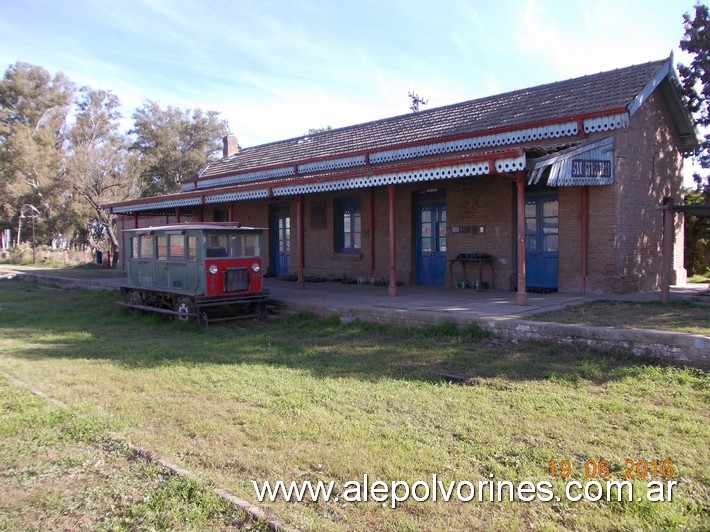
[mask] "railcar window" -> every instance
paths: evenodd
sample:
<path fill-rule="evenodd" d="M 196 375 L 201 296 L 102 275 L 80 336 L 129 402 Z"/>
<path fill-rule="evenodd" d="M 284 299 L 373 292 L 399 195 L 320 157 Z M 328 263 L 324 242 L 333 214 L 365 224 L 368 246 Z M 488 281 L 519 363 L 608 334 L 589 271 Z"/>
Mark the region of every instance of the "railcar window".
<path fill-rule="evenodd" d="M 153 242 L 153 235 L 140 235 L 140 258 L 148 259 L 152 259 L 154 255 Z"/>
<path fill-rule="evenodd" d="M 181 259 L 185 257 L 185 239 L 184 235 L 169 235 L 169 256 L 172 258 L 181 258 Z"/>
<path fill-rule="evenodd" d="M 231 242 L 231 256 L 236 257 L 241 257 L 245 255 L 244 248 L 244 244 L 243 237 L 244 235 L 239 234 L 235 234 L 230 236 Z"/>
<path fill-rule="evenodd" d="M 244 234 L 244 252 L 244 256 L 252 256 L 256 257 L 261 255 L 261 236 L 258 234 Z"/>
<path fill-rule="evenodd" d="M 207 236 L 207 242 L 206 257 L 225 257 L 229 256 L 229 236 L 226 234 L 211 234 Z"/>
<path fill-rule="evenodd" d="M 157 259 L 167 259 L 167 235 L 160 235 L 156 237 L 157 245 Z"/>
<path fill-rule="evenodd" d="M 197 237 L 193 235 L 187 236 L 187 257 L 189 260 L 193 260 L 197 258 Z"/>

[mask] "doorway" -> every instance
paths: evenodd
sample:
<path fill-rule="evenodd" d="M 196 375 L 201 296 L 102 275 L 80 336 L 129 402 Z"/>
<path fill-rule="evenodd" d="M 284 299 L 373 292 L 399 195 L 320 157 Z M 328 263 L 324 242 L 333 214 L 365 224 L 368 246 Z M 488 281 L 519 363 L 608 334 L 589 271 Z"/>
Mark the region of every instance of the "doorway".
<path fill-rule="evenodd" d="M 447 254 L 447 216 L 445 199 L 440 195 L 418 194 L 416 204 L 415 236 L 416 284 L 441 286 L 445 284 Z"/>
<path fill-rule="evenodd" d="M 281 277 L 289 274 L 290 260 L 291 227 L 289 207 L 288 204 L 271 205 L 270 212 L 270 234 L 271 238 L 270 253 L 270 262 L 272 270 L 272 274 L 276 277 Z"/>
<path fill-rule="evenodd" d="M 525 245 L 526 289 L 531 292 L 556 292 L 558 287 L 559 251 L 559 203 L 557 195 L 526 195 L 525 202 Z"/>

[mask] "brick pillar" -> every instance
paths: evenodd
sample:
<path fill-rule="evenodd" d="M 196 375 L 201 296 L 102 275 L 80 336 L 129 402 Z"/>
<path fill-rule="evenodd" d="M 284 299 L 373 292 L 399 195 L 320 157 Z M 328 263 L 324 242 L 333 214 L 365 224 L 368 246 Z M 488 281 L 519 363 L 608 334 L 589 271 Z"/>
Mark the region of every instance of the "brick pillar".
<path fill-rule="evenodd" d="M 663 211 L 663 235 L 662 244 L 663 248 L 662 263 L 661 290 L 660 300 L 667 304 L 670 300 L 670 292 L 671 276 L 673 253 L 674 219 L 673 200 L 669 199 L 665 204 Z"/>

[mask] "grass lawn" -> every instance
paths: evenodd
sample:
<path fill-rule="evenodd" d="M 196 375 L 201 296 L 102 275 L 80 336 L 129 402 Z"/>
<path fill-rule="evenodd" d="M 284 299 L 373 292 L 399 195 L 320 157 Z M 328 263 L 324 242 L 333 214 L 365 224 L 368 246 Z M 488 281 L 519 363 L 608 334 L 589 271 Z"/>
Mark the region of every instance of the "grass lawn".
<path fill-rule="evenodd" d="M 343 495 L 345 482 L 364 480 L 427 482 L 436 474 L 446 485 L 453 481 L 550 481 L 557 499 L 548 502 L 406 501 L 393 510 L 388 502 L 286 502 L 281 499 L 259 505 L 294 527 L 319 530 L 556 529 L 700 529 L 708 524 L 710 437 L 710 378 L 699 370 L 660 367 L 636 358 L 609 357 L 596 352 L 545 344 L 502 342 L 483 337 L 475 327 L 459 330 L 449 324 L 418 330 L 298 315 L 262 323 L 240 323 L 202 329 L 151 316 L 133 317 L 113 303 L 117 296 L 105 293 L 45 290 L 17 281 L 1 281 L 0 286 L 0 368 L 67 404 L 76 420 L 91 420 L 94 432 L 87 432 L 80 445 L 101 449 L 102 431 L 115 431 L 252 503 L 258 503 L 252 481 L 336 481 L 336 493 Z M 549 462 L 571 461 L 571 479 L 585 483 L 584 462 L 608 460 L 612 480 L 624 480 L 626 460 L 672 461 L 675 488 L 671 502 L 627 501 L 568 502 L 564 496 L 565 478 L 551 478 Z M 6 428 L 14 446 L 0 455 L 3 476 L 16 461 L 32 461 L 35 445 L 31 430 L 43 430 L 42 420 L 23 414 L 20 428 Z M 27 519 L 38 529 L 61 518 L 63 508 L 40 504 Z M 24 508 L 23 493 L 13 489 L 0 505 L 0 528 L 12 508 Z M 99 469 L 111 478 L 122 465 L 106 459 Z M 644 496 L 650 477 L 634 479 L 635 496 Z M 436 373 L 458 374 L 465 384 L 450 384 Z M 56 460 L 71 456 L 72 446 L 51 450 Z M 88 477 L 88 485 L 114 482 Z M 221 528 L 218 520 L 202 528 Z"/>
<path fill-rule="evenodd" d="M 704 274 L 706 275 L 699 274 L 695 274 L 687 279 L 687 282 L 692 283 L 701 284 L 705 284 L 710 283 L 710 274 Z"/>
<path fill-rule="evenodd" d="M 108 436 L 101 420 L 77 415 L 61 407 L 53 405 L 0 377 L 0 478 L 3 496 L 0 500 L 0 530 L 53 530 L 96 529 L 112 530 L 157 529 L 217 529 L 231 527 L 266 529 L 264 524 L 251 522 L 244 513 L 236 509 L 197 481 L 172 475 L 169 471 L 138 456 L 123 442 Z"/>
<path fill-rule="evenodd" d="M 561 310 L 531 315 L 529 319 L 539 321 L 623 328 L 636 328 L 683 332 L 710 336 L 710 306 L 706 303 L 695 303 L 691 301 L 681 301 L 664 304 L 660 302 L 649 302 L 643 303 L 612 301 L 598 301 L 580 305 L 574 306 Z"/>

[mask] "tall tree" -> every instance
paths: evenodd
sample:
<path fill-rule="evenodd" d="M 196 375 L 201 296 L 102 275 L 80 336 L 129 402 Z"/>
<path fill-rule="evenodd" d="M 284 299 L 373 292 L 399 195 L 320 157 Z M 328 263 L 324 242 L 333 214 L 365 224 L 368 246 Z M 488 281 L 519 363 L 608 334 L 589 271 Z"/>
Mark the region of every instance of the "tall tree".
<path fill-rule="evenodd" d="M 119 245 L 115 227 L 115 215 L 105 212 L 101 206 L 107 203 L 123 201 L 140 196 L 140 175 L 137 154 L 130 153 L 128 139 L 119 131 L 121 115 L 118 109 L 120 104 L 118 98 L 109 91 L 94 90 L 84 86 L 80 92 L 76 107 L 76 118 L 68 133 L 67 159 L 61 181 L 66 190 L 70 191 L 79 206 L 75 206 L 75 213 L 83 218 L 82 226 L 96 228 L 109 239 L 112 251 L 116 251 Z"/>
<path fill-rule="evenodd" d="M 133 116 L 135 122 L 132 132 L 137 137 L 132 149 L 140 153 L 142 164 L 142 176 L 144 183 L 144 192 L 146 196 L 180 191 L 180 181 L 190 177 L 200 168 L 218 157 L 222 149 L 221 138 L 228 133 L 228 126 L 226 121 L 219 119 L 219 113 L 214 111 L 204 113 L 201 109 L 183 110 L 169 106 L 164 111 L 156 102 L 146 101 L 142 108 L 136 110 Z"/>
<path fill-rule="evenodd" d="M 678 68 L 686 101 L 694 117 L 695 123 L 703 130 L 710 128 L 710 12 L 706 5 L 699 3 L 694 6 L 695 12 L 693 17 L 687 13 L 683 15 L 685 33 L 680 43 L 681 49 L 691 54 L 692 59 L 689 65 L 678 64 Z M 687 214 L 685 220 L 685 266 L 689 274 L 704 274 L 710 266 L 710 219 Z M 710 203 L 710 175 L 707 171 L 710 167 L 710 134 L 706 134 L 696 155 L 699 165 L 705 170 L 703 175 L 696 173 L 694 177 L 696 184 L 696 190 L 687 192 L 685 203 L 691 205 Z"/>
<path fill-rule="evenodd" d="M 695 14 L 693 18 L 688 12 L 683 15 L 685 33 L 680 43 L 680 48 L 693 56 L 689 65 L 679 64 L 678 69 L 686 102 L 694 117 L 696 124 L 702 129 L 710 128 L 710 111 L 709 107 L 710 87 L 710 13 L 706 5 L 698 3 L 695 7 Z M 710 169 L 710 134 L 706 134 L 697 155 L 697 159 L 703 169 Z M 696 181 L 702 184 L 709 178 L 696 175 Z M 709 182 L 703 186 L 710 186 Z"/>
<path fill-rule="evenodd" d="M 41 211 L 41 217 L 37 219 L 38 233 L 48 232 L 47 237 L 55 236 L 61 205 L 61 197 L 57 190 L 57 178 L 60 168 L 63 139 L 63 129 L 75 86 L 62 74 L 51 75 L 44 68 L 26 63 L 18 62 L 8 68 L 0 84 L 0 198 L 1 203 L 0 219 L 4 225 L 14 227 L 23 205 L 28 203 Z"/>

